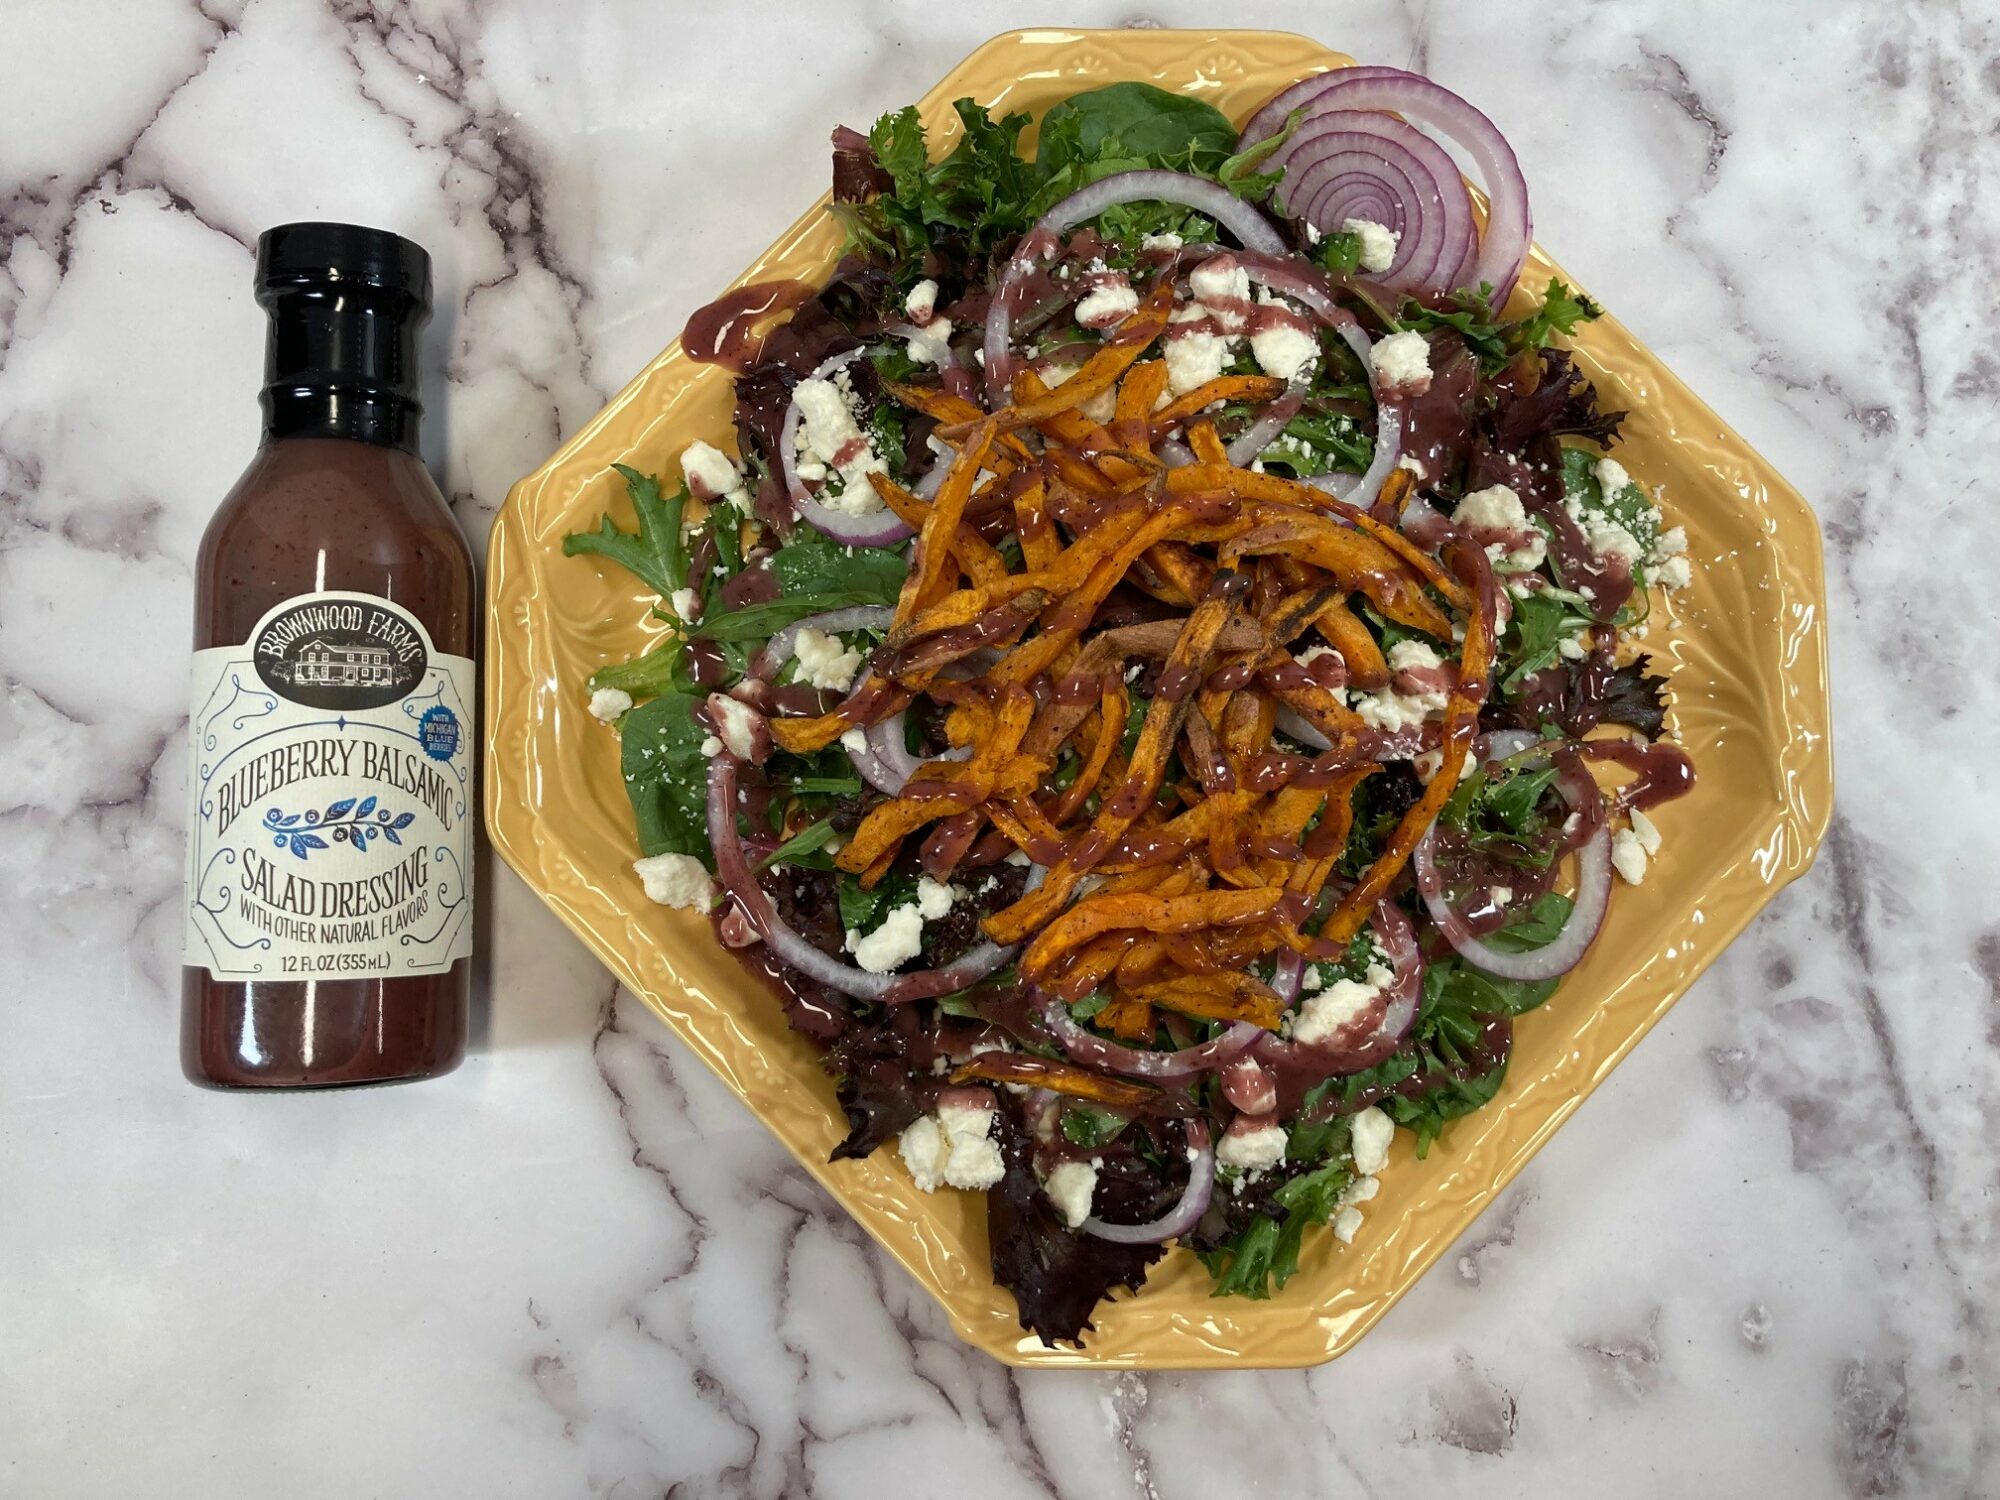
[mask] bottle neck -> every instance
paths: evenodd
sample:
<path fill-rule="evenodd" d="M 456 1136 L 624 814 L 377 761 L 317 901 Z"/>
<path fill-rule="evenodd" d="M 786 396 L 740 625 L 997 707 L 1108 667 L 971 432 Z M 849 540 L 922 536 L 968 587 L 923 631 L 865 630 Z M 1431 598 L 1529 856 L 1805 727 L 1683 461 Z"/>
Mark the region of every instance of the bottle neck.
<path fill-rule="evenodd" d="M 265 375 L 259 399 L 264 415 L 262 442 L 293 437 L 339 437 L 416 453 L 422 407 L 418 395 L 418 332 L 426 310 L 420 301 L 401 291 L 359 283 L 319 280 L 264 287 L 258 296 L 268 315 Z"/>

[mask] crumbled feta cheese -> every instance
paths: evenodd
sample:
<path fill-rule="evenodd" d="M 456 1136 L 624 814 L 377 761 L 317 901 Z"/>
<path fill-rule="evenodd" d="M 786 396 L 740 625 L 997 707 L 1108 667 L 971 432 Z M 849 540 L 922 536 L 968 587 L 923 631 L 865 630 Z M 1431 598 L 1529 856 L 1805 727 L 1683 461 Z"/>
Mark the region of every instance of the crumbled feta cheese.
<path fill-rule="evenodd" d="M 1224 1135 L 1216 1150 L 1217 1162 L 1245 1172 L 1259 1172 L 1284 1161 L 1288 1134 L 1281 1125 L 1273 1123 L 1256 1129 L 1239 1132 L 1232 1129 Z"/>
<path fill-rule="evenodd" d="M 841 746 L 852 754 L 868 754 L 866 731 L 857 726 L 846 731 L 840 737 L 839 742 Z"/>
<path fill-rule="evenodd" d="M 1685 588 L 1691 583 L 1691 571 L 1689 560 L 1684 556 L 1667 557 L 1654 572 L 1654 581 L 1664 588 L 1671 590 Z"/>
<path fill-rule="evenodd" d="M 1176 331 L 1170 326 L 1164 345 L 1164 355 L 1168 369 L 1170 393 L 1177 396 L 1194 389 L 1219 376 L 1227 359 L 1227 341 L 1217 334 L 1203 329 Z M 1197 308 L 1183 308 L 1174 315 L 1173 323 L 1187 323 L 1206 316 Z"/>
<path fill-rule="evenodd" d="M 641 879 L 646 897 L 662 905 L 705 912 L 714 906 L 715 891 L 712 879 L 700 860 L 690 855 L 669 853 L 636 860 L 631 867 Z"/>
<path fill-rule="evenodd" d="M 753 755 L 758 716 L 755 710 L 735 699 L 722 694 L 712 694 L 708 700 L 708 708 L 723 746 L 737 759 L 750 759 Z"/>
<path fill-rule="evenodd" d="M 850 930 L 846 937 L 846 946 L 860 967 L 872 973 L 890 973 L 921 951 L 923 918 L 916 904 L 904 904 L 891 909 L 875 930 L 864 935 Z"/>
<path fill-rule="evenodd" d="M 839 470 L 845 488 L 840 496 L 817 496 L 819 504 L 853 516 L 878 513 L 885 505 L 864 476 L 872 472 L 886 472 L 886 465 L 870 446 L 855 419 L 846 395 L 835 381 L 808 378 L 795 388 L 794 396 L 803 417 L 802 433 L 809 451 L 825 465 Z"/>
<path fill-rule="evenodd" d="M 1356 236 L 1360 243 L 1359 265 L 1362 270 L 1377 272 L 1387 270 L 1393 263 L 1400 238 L 1398 233 L 1375 221 L 1353 218 L 1348 218 L 1342 222 L 1342 232 Z"/>
<path fill-rule="evenodd" d="M 1393 684 L 1370 693 L 1356 695 L 1351 705 L 1367 726 L 1392 734 L 1402 729 L 1422 723 L 1427 717 L 1444 712 L 1449 693 L 1443 686 L 1414 693 L 1402 693 Z M 1443 665 L 1443 659 L 1427 644 L 1416 639 L 1396 643 L 1388 652 L 1388 665 L 1397 673 L 1434 669 Z"/>
<path fill-rule="evenodd" d="M 1076 306 L 1075 317 L 1080 326 L 1091 329 L 1108 329 L 1121 322 L 1137 308 L 1140 300 L 1137 292 L 1121 281 L 1099 286 L 1087 294 Z"/>
<path fill-rule="evenodd" d="M 1500 543 L 1488 544 L 1488 555 L 1501 570 L 1512 572 L 1528 571 L 1539 567 L 1546 558 L 1546 539 L 1530 519 L 1516 491 L 1509 486 L 1497 484 L 1465 494 L 1452 516 L 1455 526 L 1475 532 L 1498 532 L 1533 538 L 1512 550 Z"/>
<path fill-rule="evenodd" d="M 1589 515 L 1585 517 L 1584 530 L 1591 549 L 1603 557 L 1621 559 L 1629 566 L 1635 567 L 1643 557 L 1644 548 L 1630 531 L 1613 519 L 1596 515 Z"/>
<path fill-rule="evenodd" d="M 1252 333 L 1250 340 L 1253 355 L 1259 366 L 1267 375 L 1289 382 L 1295 380 L 1317 358 L 1319 351 L 1318 341 L 1308 330 L 1289 320 L 1281 320 Z M 1278 300 L 1267 294 L 1260 299 L 1264 305 L 1278 305 Z"/>
<path fill-rule="evenodd" d="M 799 631 L 793 643 L 794 654 L 799 670 L 799 679 L 816 688 L 846 693 L 863 661 L 859 650 L 845 647 L 838 636 L 808 627 Z"/>
<path fill-rule="evenodd" d="M 1389 648 L 1386 659 L 1392 671 L 1398 672 L 1434 669 L 1443 665 L 1443 658 L 1426 642 L 1414 639 L 1406 639 Z"/>
<path fill-rule="evenodd" d="M 823 480 L 828 472 L 826 465 L 815 460 L 804 460 L 795 465 L 795 472 L 800 480 L 817 482 Z"/>
<path fill-rule="evenodd" d="M 1083 1161 L 1063 1161 L 1053 1169 L 1043 1185 L 1047 1194 L 1058 1210 L 1069 1228 L 1077 1228 L 1089 1217 L 1099 1173 L 1095 1164 Z"/>
<path fill-rule="evenodd" d="M 1016 849 L 1009 852 L 1003 862 L 1007 864 L 1022 867 L 1030 867 L 1034 861 L 1021 849 Z"/>
<path fill-rule="evenodd" d="M 948 913 L 957 897 L 954 888 L 925 876 L 920 878 L 917 896 L 917 906 L 923 920 L 938 920 Z"/>
<path fill-rule="evenodd" d="M 1352 1150 L 1356 1172 L 1365 1177 L 1375 1176 L 1386 1165 L 1388 1148 L 1395 1131 L 1394 1121 L 1378 1107 L 1371 1107 L 1360 1111 L 1351 1117 L 1350 1124 Z"/>
<path fill-rule="evenodd" d="M 1299 1011 L 1292 1017 L 1291 1038 L 1308 1046 L 1322 1042 L 1365 1013 L 1394 979 L 1393 971 L 1380 964 L 1370 964 L 1363 982 L 1341 977 L 1305 999 Z"/>
<path fill-rule="evenodd" d="M 1377 342 L 1370 351 L 1370 366 L 1378 388 L 1388 393 L 1419 394 L 1428 389 L 1432 375 L 1429 346 L 1422 334 L 1413 329 L 1390 335 Z"/>
<path fill-rule="evenodd" d="M 914 361 L 944 368 L 954 363 L 948 342 L 954 331 L 950 321 L 940 318 L 934 318 L 920 329 L 921 337 L 910 337 L 905 340 L 907 354 Z"/>
<path fill-rule="evenodd" d="M 1620 829 L 1614 834 L 1612 844 L 1612 863 L 1618 874 L 1628 883 L 1636 886 L 1642 884 L 1647 871 L 1648 855 L 1640 838 L 1629 829 Z"/>
<path fill-rule="evenodd" d="M 1491 888 L 1489 893 L 1491 901 L 1496 907 L 1503 908 L 1510 904 L 1514 895 L 1513 887 L 1503 885 L 1496 885 Z"/>
<path fill-rule="evenodd" d="M 1558 641 L 1558 653 L 1563 660 L 1578 661 L 1586 659 L 1590 653 L 1589 648 L 1581 636 L 1576 634 L 1567 634 Z"/>
<path fill-rule="evenodd" d="M 1150 233 L 1142 237 L 1141 249 L 1145 251 L 1168 251 L 1180 249 L 1183 244 L 1182 236 L 1169 232 L 1156 234 Z"/>
<path fill-rule="evenodd" d="M 700 747 L 700 751 L 703 756 L 711 759 L 720 753 L 723 747 L 721 741 L 718 737 L 711 735 L 704 738 Z"/>
<path fill-rule="evenodd" d="M 934 313 L 939 291 L 938 283 L 933 279 L 926 278 L 915 284 L 905 300 L 905 311 L 913 322 L 922 327 L 930 322 Z"/>
<path fill-rule="evenodd" d="M 683 622 L 692 623 L 699 619 L 702 611 L 702 603 L 700 595 L 692 588 L 684 587 L 673 592 L 668 601 L 670 609 Z"/>
<path fill-rule="evenodd" d="M 1111 421 L 1116 413 L 1116 387 L 1110 387 L 1079 404 L 1078 410 L 1088 420 L 1101 424 Z"/>
<path fill-rule="evenodd" d="M 1325 983 L 1325 976 L 1320 966 L 1315 963 L 1307 965 L 1302 975 L 1301 986 L 1303 991 L 1309 993 L 1321 990 Z"/>
<path fill-rule="evenodd" d="M 1250 296 L 1250 284 L 1247 271 L 1231 254 L 1223 253 L 1211 257 L 1194 268 L 1189 277 L 1190 291 L 1199 302 L 1212 305 L 1219 303 L 1248 303 Z"/>
<path fill-rule="evenodd" d="M 1658 854 L 1663 842 L 1660 832 L 1648 815 L 1642 809 L 1632 808 L 1628 816 L 1632 832 L 1649 858 Z"/>
<path fill-rule="evenodd" d="M 1363 1217 L 1359 1209 L 1348 1205 L 1337 1210 L 1332 1223 L 1332 1230 L 1337 1240 L 1344 1244 L 1351 1244 L 1363 1223 Z"/>
<path fill-rule="evenodd" d="M 990 1138 L 995 1112 L 985 1107 L 945 1104 L 935 1116 L 922 1116 L 905 1129 L 899 1141 L 899 1151 L 918 1189 L 930 1193 L 941 1185 L 980 1192 L 997 1184 L 1004 1174 L 1004 1163 L 998 1143 Z"/>
<path fill-rule="evenodd" d="M 703 441 L 695 441 L 682 451 L 681 464 L 683 476 L 691 492 L 699 499 L 714 500 L 741 486 L 742 476 L 736 464 L 717 448 Z"/>
<path fill-rule="evenodd" d="M 1300 653 L 1295 654 L 1294 661 L 1302 667 L 1309 667 L 1315 662 L 1326 657 L 1332 657 L 1344 667 L 1344 659 L 1335 648 L 1321 644 L 1317 644 Z"/>
<path fill-rule="evenodd" d="M 1336 1201 L 1336 1213 L 1332 1223 L 1335 1236 L 1342 1244 L 1351 1243 L 1363 1222 L 1363 1217 L 1357 1205 L 1373 1200 L 1379 1192 L 1379 1180 L 1373 1176 L 1360 1176 L 1349 1184 Z"/>
<path fill-rule="evenodd" d="M 598 719 L 608 723 L 613 722 L 633 707 L 634 701 L 630 694 L 620 689 L 607 687 L 594 690 L 589 701 L 589 712 Z"/>
<path fill-rule="evenodd" d="M 1598 482 L 1605 500 L 1609 501 L 1633 483 L 1628 471 L 1615 459 L 1607 457 L 1598 461 L 1594 468 L 1594 475 Z"/>

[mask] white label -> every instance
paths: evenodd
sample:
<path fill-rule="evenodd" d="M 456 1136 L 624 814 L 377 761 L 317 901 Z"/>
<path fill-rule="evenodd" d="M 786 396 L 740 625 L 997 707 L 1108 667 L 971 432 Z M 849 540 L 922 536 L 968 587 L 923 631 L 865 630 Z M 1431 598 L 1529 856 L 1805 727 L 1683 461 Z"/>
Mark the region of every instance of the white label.
<path fill-rule="evenodd" d="M 472 952 L 472 895 L 474 663 L 436 652 L 422 624 L 390 600 L 336 590 L 298 596 L 269 611 L 242 645 L 197 651 L 192 671 L 190 797 L 184 962 L 226 980 L 417 976 L 442 972 Z"/>

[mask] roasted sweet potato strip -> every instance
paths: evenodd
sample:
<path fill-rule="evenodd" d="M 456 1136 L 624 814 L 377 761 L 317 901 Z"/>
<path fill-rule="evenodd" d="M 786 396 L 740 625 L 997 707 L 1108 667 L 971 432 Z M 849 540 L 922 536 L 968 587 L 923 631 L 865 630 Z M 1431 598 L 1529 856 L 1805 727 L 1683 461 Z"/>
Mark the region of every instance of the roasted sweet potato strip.
<path fill-rule="evenodd" d="M 1031 570 L 1044 570 L 1054 565 L 1062 550 L 1062 544 L 1047 516 L 1045 482 L 1038 479 L 1014 497 L 1017 536 L 1021 546 L 1026 567 Z"/>
<path fill-rule="evenodd" d="M 1450 639 L 1450 621 L 1424 593 L 1422 581 L 1397 555 L 1368 536 L 1321 516 L 1266 506 L 1256 512 L 1258 524 L 1223 545 L 1221 557 L 1226 564 L 1245 556 L 1278 553 L 1304 559 L 1329 571 L 1344 587 L 1364 593 L 1386 616 L 1440 639 Z"/>
<path fill-rule="evenodd" d="M 1118 1108 L 1139 1108 L 1156 1098 L 1156 1091 L 1146 1085 L 1097 1073 L 1074 1064 L 1027 1054 L 994 1051 L 982 1053 L 955 1069 L 950 1077 L 954 1083 L 981 1080 L 1046 1088 L 1063 1095 L 1085 1099 Z"/>
<path fill-rule="evenodd" d="M 1066 905 L 1078 881 L 1140 817 L 1157 793 L 1192 694 L 1187 690 L 1199 676 L 1243 589 L 1241 575 L 1231 575 L 1233 586 L 1224 587 L 1222 578 L 1189 618 L 1162 673 L 1160 695 L 1153 699 L 1123 783 L 1099 810 L 1088 833 L 1049 873 L 1040 888 L 1010 907 L 989 916 L 983 924 L 989 936 L 1002 943 L 1019 942 Z M 1165 691 L 1170 683 L 1188 685 L 1177 692 Z"/>
<path fill-rule="evenodd" d="M 1368 513 L 1310 485 L 1278 475 L 1209 464 L 1197 464 L 1167 471 L 1167 488 L 1176 493 L 1223 490 L 1247 499 L 1264 500 L 1341 517 L 1397 554 L 1456 609 L 1464 612 L 1472 607 L 1472 594 L 1414 542 Z"/>
<path fill-rule="evenodd" d="M 1385 686 L 1391 677 L 1386 660 L 1373 635 L 1342 599 L 1336 598 L 1329 601 L 1316 615 L 1313 623 L 1344 659 L 1350 684 L 1370 690 Z"/>
<path fill-rule="evenodd" d="M 1153 1009 L 1149 1003 L 1130 995 L 1117 995 L 1091 1018 L 1092 1025 L 1128 1040 L 1146 1041 L 1150 1039 L 1154 1030 Z"/>
<path fill-rule="evenodd" d="M 1149 416 L 1167 389 L 1169 372 L 1164 360 L 1151 360 L 1135 365 L 1120 384 L 1110 434 L 1121 449 L 1150 452 L 1156 445 L 1149 429 Z"/>
<path fill-rule="evenodd" d="M 1066 822 L 1081 809 L 1102 776 L 1124 732 L 1127 716 L 1127 696 L 1119 679 L 1114 676 L 1102 691 L 1098 714 L 1098 731 L 1091 749 L 1070 786 L 1063 791 L 1054 810 L 1054 822 Z"/>
<path fill-rule="evenodd" d="M 1208 927 L 1254 921 L 1272 914 L 1285 893 L 1272 887 L 1249 890 L 1214 890 L 1167 898 L 1151 893 L 1088 897 L 1044 928 L 1027 949 L 1019 963 L 1023 974 L 1032 978 L 1051 969 L 1062 954 L 1109 930 L 1134 929 L 1155 933 L 1185 932 Z"/>
<path fill-rule="evenodd" d="M 1165 439 L 1172 429 L 1217 402 L 1258 402 L 1271 400 L 1284 392 L 1285 382 L 1274 377 L 1256 375 L 1221 376 L 1197 386 L 1150 414 L 1149 421 L 1154 445 Z"/>
<path fill-rule="evenodd" d="M 885 679 L 871 676 L 856 689 L 845 702 L 827 714 L 812 718 L 774 718 L 770 721 L 773 738 L 780 748 L 795 753 L 808 753 L 825 748 L 851 728 L 877 723 L 907 706 L 912 696 L 908 691 Z"/>
<path fill-rule="evenodd" d="M 1229 463 L 1226 450 L 1211 419 L 1204 417 L 1192 422 L 1187 429 L 1188 445 L 1201 463 L 1227 467 Z"/>
<path fill-rule="evenodd" d="M 974 403 L 936 387 L 917 386 L 894 382 L 883 382 L 884 389 L 899 402 L 934 418 L 939 422 L 970 431 L 987 414 Z M 1032 466 L 1037 461 L 1034 452 L 1018 435 L 1008 432 L 996 435 L 996 443 L 1018 462 Z"/>
<path fill-rule="evenodd" d="M 1120 999 L 1141 1002 L 1192 1017 L 1229 1022 L 1248 1020 L 1267 1030 L 1276 1030 L 1282 1013 L 1280 998 L 1269 987 L 1249 974 L 1233 972 L 1179 978 L 1148 984 L 1125 991 Z"/>
<path fill-rule="evenodd" d="M 991 446 L 997 428 L 991 418 L 974 427 L 943 482 L 925 520 L 915 548 L 915 562 L 905 580 L 896 608 L 894 625 L 903 626 L 948 585 L 947 566 L 951 554 L 950 543 L 957 532 L 978 473 Z"/>
<path fill-rule="evenodd" d="M 1054 413 L 1074 408 L 1111 389 L 1165 328 L 1173 307 L 1174 287 L 1171 278 L 1161 277 L 1136 309 L 1104 341 L 1075 375 L 1041 395 L 1018 401 L 995 416 L 1001 431 L 1011 431 L 1038 422 Z M 955 436 L 957 428 L 940 429 L 947 438 Z"/>
<path fill-rule="evenodd" d="M 1491 620 L 1486 608 L 1475 608 L 1468 616 L 1457 685 L 1449 698 L 1443 730 L 1441 763 L 1419 800 L 1404 814 L 1376 860 L 1344 896 L 1321 930 L 1321 943 L 1344 946 L 1354 937 L 1405 865 L 1416 844 L 1433 823 L 1456 788 L 1477 724 L 1479 705 L 1492 660 Z M 1461 542 L 1454 551 L 1477 581 L 1476 596 L 1490 596 L 1492 586 L 1486 557 L 1480 548 Z"/>

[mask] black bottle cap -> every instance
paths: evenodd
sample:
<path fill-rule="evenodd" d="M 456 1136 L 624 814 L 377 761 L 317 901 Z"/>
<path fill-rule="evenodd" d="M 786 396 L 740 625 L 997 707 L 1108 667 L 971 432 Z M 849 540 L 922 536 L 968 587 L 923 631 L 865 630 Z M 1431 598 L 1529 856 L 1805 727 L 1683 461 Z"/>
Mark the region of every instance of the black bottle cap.
<path fill-rule="evenodd" d="M 387 231 L 341 223 L 313 222 L 277 226 L 260 236 L 256 261 L 256 295 L 269 317 L 264 385 L 260 395 L 266 441 L 295 436 L 340 437 L 415 451 L 420 410 L 417 334 L 430 309 L 430 259 L 419 245 Z"/>

